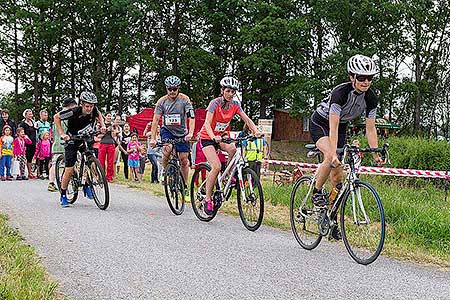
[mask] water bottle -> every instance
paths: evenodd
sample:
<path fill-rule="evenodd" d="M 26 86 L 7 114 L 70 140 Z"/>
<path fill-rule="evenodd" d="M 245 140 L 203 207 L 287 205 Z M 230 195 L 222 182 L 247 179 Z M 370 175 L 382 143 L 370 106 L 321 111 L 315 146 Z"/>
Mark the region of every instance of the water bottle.
<path fill-rule="evenodd" d="M 331 208 L 333 204 L 342 187 L 342 183 L 338 183 L 331 191 L 329 197 L 329 204 Z"/>

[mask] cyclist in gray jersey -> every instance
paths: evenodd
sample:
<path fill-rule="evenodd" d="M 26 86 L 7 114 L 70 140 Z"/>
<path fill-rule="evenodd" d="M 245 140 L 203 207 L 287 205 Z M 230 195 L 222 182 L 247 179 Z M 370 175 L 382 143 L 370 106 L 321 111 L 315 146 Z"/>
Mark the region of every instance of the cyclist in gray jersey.
<path fill-rule="evenodd" d="M 162 117 L 161 140 L 184 138 L 184 142 L 175 144 L 179 156 L 182 175 L 187 183 L 189 171 L 189 162 L 188 155 L 190 151 L 190 147 L 189 140 L 193 137 L 193 133 L 195 128 L 194 109 L 189 97 L 179 92 L 179 88 L 181 84 L 181 80 L 176 76 L 168 76 L 165 81 L 167 95 L 160 98 L 157 102 L 152 122 L 151 133 L 150 146 L 155 148 L 156 142 L 156 131 L 161 117 Z M 168 162 L 171 151 L 171 145 L 166 145 L 163 149 L 162 167 L 165 168 Z M 186 125 L 187 123 L 187 118 L 189 118 L 189 131 Z"/>
<path fill-rule="evenodd" d="M 370 88 L 374 75 L 378 73 L 375 63 L 371 58 L 361 55 L 355 55 L 350 58 L 347 63 L 347 69 L 349 76 L 350 82 L 344 83 L 334 88 L 329 97 L 319 104 L 311 119 L 310 133 L 313 140 L 319 150 L 323 153 L 324 159 L 317 172 L 317 178 L 312 198 L 313 203 L 317 207 L 327 207 L 328 203 L 328 197 L 322 192 L 322 188 L 329 176 L 332 189 L 342 181 L 343 171 L 340 161 L 336 153 L 337 148 L 343 148 L 346 138 L 346 130 L 348 122 L 364 114 L 366 118 L 366 133 L 368 140 L 369 146 L 374 148 L 378 147 L 378 140 L 375 125 L 376 112 L 378 100 L 375 94 Z M 333 230 L 332 235 L 336 240 L 341 238 L 339 230 L 336 226 Z M 384 163 L 377 153 L 373 153 L 373 157 L 377 162 L 380 167 Z"/>

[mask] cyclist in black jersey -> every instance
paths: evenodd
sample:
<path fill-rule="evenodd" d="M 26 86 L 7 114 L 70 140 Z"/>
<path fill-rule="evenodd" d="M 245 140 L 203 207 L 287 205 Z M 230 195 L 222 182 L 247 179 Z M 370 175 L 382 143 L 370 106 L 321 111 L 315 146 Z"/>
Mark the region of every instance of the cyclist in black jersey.
<path fill-rule="evenodd" d="M 323 208 L 328 206 L 328 197 L 323 193 L 322 188 L 329 176 L 332 188 L 342 181 L 343 169 L 336 152 L 337 148 L 343 148 L 346 138 L 346 131 L 348 122 L 364 114 L 366 118 L 366 133 L 368 140 L 369 146 L 374 148 L 378 147 L 378 140 L 375 126 L 375 122 L 378 100 L 375 94 L 370 88 L 374 75 L 379 72 L 375 63 L 371 58 L 361 55 L 354 55 L 347 61 L 347 69 L 350 81 L 339 85 L 333 89 L 331 93 L 317 108 L 311 118 L 310 131 L 312 139 L 318 148 L 324 155 L 324 160 L 318 170 L 316 183 L 312 198 L 314 206 Z M 374 158 L 380 166 L 384 164 L 378 153 L 373 153 Z M 339 230 L 336 226 L 332 236 L 340 240 L 340 234 Z"/>
<path fill-rule="evenodd" d="M 61 137 L 65 141 L 70 141 L 70 135 L 75 135 L 89 127 L 95 129 L 94 123 L 98 121 L 101 127 L 101 131 L 105 133 L 106 129 L 103 117 L 101 113 L 95 105 L 98 103 L 97 98 L 92 92 L 82 92 L 80 96 L 80 105 L 71 109 L 61 111 L 54 116 L 55 125 Z M 66 207 L 69 205 L 67 199 L 66 192 L 77 158 L 77 153 L 80 149 L 81 142 L 75 142 L 75 143 L 65 145 L 65 169 L 61 184 L 61 197 L 60 201 L 62 207 Z M 92 193 L 87 185 L 84 187 L 87 197 L 93 198 Z M 62 120 L 67 120 L 67 131 L 64 133 L 61 123 Z"/>

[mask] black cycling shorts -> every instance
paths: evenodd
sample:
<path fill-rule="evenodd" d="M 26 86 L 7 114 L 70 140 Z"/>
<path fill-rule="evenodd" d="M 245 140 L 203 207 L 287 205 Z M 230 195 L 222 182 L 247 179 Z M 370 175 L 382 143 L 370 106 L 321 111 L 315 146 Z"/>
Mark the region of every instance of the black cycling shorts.
<path fill-rule="evenodd" d="M 213 140 L 203 139 L 201 139 L 201 142 L 202 148 L 209 146 L 214 146 L 214 147 L 216 151 L 220 148 L 218 143 Z"/>
<path fill-rule="evenodd" d="M 315 144 L 321 138 L 325 136 L 329 136 L 329 121 L 321 116 L 315 111 L 311 117 L 310 128 L 310 134 L 313 141 Z M 346 136 L 347 124 L 339 124 L 338 133 L 338 139 L 337 148 L 343 148 L 345 144 L 346 140 Z"/>
<path fill-rule="evenodd" d="M 73 143 L 66 143 L 64 148 L 65 150 L 65 154 L 64 152 L 65 158 L 65 167 L 73 167 L 75 164 L 77 160 L 77 151 L 78 151 L 82 152 L 84 149 L 84 145 L 80 142 L 75 142 Z"/>

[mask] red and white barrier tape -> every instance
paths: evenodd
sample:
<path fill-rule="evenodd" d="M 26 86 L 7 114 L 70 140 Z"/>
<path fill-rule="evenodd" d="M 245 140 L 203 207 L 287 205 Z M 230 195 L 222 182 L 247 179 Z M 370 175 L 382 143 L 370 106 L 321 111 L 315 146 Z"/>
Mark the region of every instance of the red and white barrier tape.
<path fill-rule="evenodd" d="M 370 167 L 362 166 L 358 169 L 358 173 L 363 174 L 381 175 L 402 176 L 408 177 L 431 178 L 443 179 L 450 180 L 450 173 L 446 171 L 417 170 L 413 169 L 382 168 L 378 167 Z M 317 169 L 318 165 L 316 164 L 305 163 L 285 161 L 271 160 L 266 160 L 269 164 L 276 165 L 288 166 L 292 166 L 296 167 L 300 169 Z"/>

